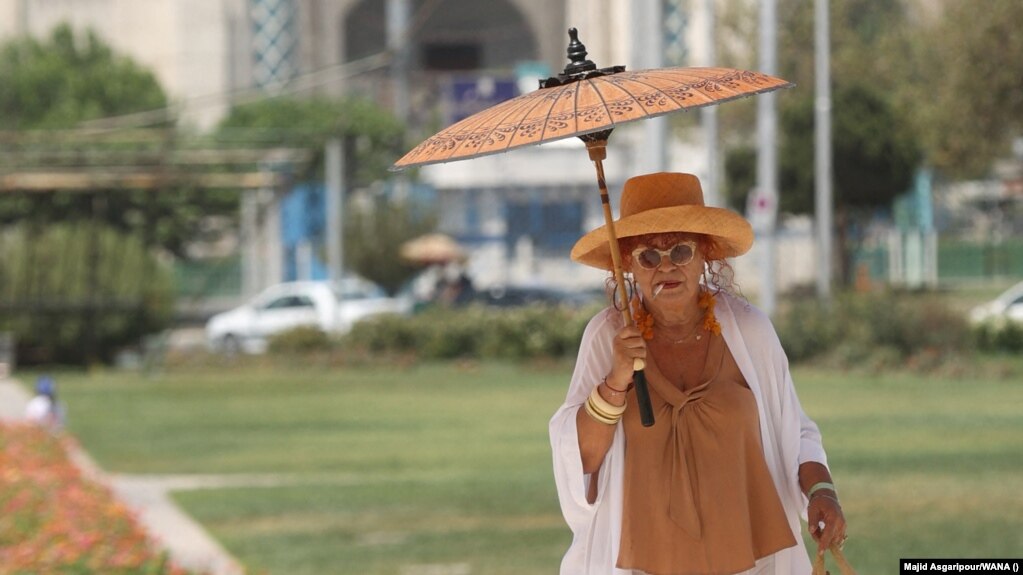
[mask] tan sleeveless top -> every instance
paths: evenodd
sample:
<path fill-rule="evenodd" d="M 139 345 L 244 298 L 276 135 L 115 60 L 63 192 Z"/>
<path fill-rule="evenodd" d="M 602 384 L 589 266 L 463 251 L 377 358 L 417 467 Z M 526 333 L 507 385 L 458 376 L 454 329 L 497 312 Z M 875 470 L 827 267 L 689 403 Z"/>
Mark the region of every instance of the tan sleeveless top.
<path fill-rule="evenodd" d="M 648 354 L 645 370 L 656 424 L 648 428 L 641 425 L 634 392 L 628 395 L 629 406 L 623 418 L 626 440 L 623 519 L 618 568 L 637 569 L 653 575 L 710 574 L 733 574 L 752 568 L 756 560 L 797 544 L 763 456 L 757 404 L 723 339 L 718 336 L 707 363 L 718 365 L 708 380 L 686 391 L 666 379 Z"/>

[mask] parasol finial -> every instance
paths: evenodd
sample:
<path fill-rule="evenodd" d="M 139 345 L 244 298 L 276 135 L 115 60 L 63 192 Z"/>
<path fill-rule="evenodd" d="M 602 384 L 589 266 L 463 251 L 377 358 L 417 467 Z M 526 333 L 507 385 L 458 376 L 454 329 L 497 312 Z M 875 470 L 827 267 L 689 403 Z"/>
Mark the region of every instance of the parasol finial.
<path fill-rule="evenodd" d="M 570 61 L 562 73 L 554 77 L 539 81 L 540 88 L 547 88 L 559 86 L 589 78 L 619 73 L 625 70 L 625 66 L 614 66 L 606 68 L 598 69 L 595 63 L 585 58 L 588 53 L 584 44 L 579 41 L 577 28 L 568 28 L 570 42 L 567 49 L 567 54 Z"/>
<path fill-rule="evenodd" d="M 571 75 L 589 71 L 596 70 L 596 63 L 586 59 L 588 53 L 584 44 L 579 41 L 577 28 L 569 28 L 568 32 L 570 39 L 567 50 L 567 54 L 570 62 L 564 70 L 564 75 Z"/>

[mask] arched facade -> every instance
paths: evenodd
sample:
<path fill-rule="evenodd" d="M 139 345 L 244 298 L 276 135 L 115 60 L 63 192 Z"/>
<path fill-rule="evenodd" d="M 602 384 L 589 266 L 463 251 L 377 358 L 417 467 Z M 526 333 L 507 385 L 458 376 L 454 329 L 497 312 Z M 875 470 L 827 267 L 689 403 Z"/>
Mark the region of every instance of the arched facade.
<path fill-rule="evenodd" d="M 460 71 L 479 70 L 512 70 L 517 62 L 538 59 L 536 35 L 519 9 L 507 0 L 497 0 L 485 3 L 474 0 L 416 0 L 410 2 L 409 37 L 409 65 L 412 70 Z M 351 61 L 377 53 L 385 49 L 387 41 L 385 3 L 374 0 L 361 0 L 348 12 L 340 26 L 344 41 L 342 57 L 343 61 Z"/>
<path fill-rule="evenodd" d="M 567 41 L 565 17 L 567 3 L 542 0 L 409 0 L 410 26 L 414 32 L 410 65 L 414 69 L 445 59 L 445 50 L 457 61 L 481 64 L 471 69 L 511 69 L 518 60 L 540 60 L 556 71 L 564 66 Z M 321 69 L 377 52 L 386 45 L 386 0 L 313 0 L 299 4 L 302 42 L 302 68 L 306 70 Z"/>

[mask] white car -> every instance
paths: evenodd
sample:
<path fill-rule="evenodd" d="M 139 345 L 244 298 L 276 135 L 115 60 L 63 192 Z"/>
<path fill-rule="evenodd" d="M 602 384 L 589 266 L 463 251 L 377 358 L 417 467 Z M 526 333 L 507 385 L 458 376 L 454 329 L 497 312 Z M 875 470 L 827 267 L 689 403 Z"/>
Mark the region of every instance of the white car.
<path fill-rule="evenodd" d="M 991 321 L 1008 321 L 1023 324 L 1023 281 L 1010 288 L 993 300 L 974 308 L 970 313 L 970 321 L 976 324 Z"/>
<path fill-rule="evenodd" d="M 206 340 L 212 350 L 233 353 L 240 351 L 248 353 L 260 353 L 265 352 L 269 336 L 300 326 L 314 326 L 330 334 L 343 334 L 348 332 L 357 321 L 374 315 L 390 313 L 407 314 L 411 312 L 411 301 L 406 298 L 389 298 L 379 286 L 362 278 L 350 276 L 337 282 L 317 281 L 288 282 L 271 286 L 242 306 L 215 315 L 206 323 Z"/>

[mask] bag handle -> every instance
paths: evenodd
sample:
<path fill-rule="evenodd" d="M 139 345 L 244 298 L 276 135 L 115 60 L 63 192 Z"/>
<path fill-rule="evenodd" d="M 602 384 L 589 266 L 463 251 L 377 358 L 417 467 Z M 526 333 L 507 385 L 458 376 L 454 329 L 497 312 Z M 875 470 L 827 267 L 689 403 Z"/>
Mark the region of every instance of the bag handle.
<path fill-rule="evenodd" d="M 857 575 L 851 564 L 847 560 L 838 544 L 834 544 L 829 548 L 842 575 Z M 830 575 L 830 572 L 825 569 L 825 553 L 818 554 L 813 564 L 813 575 Z"/>

